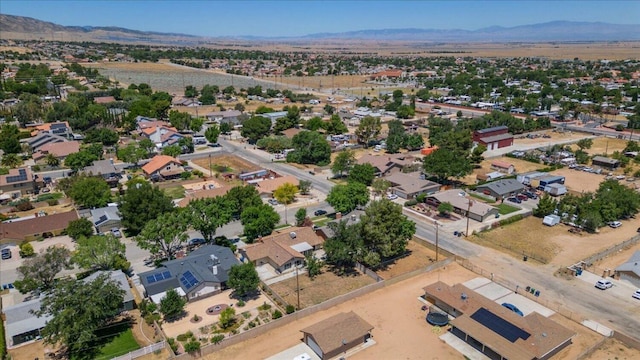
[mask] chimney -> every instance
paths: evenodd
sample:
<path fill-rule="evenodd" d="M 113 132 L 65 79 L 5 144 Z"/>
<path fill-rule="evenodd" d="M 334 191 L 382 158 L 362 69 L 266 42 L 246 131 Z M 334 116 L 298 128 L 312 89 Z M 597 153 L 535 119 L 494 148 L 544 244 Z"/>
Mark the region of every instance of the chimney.
<path fill-rule="evenodd" d="M 341 212 L 337 212 L 335 215 L 335 219 L 338 220 L 342 218 L 342 216 Z"/>
<path fill-rule="evenodd" d="M 289 234 L 292 239 L 294 239 L 298 236 L 297 235 L 296 233 L 292 231 L 292 232 L 289 233 Z"/>
<path fill-rule="evenodd" d="M 212 267 L 212 271 L 214 275 L 217 275 L 218 273 L 218 267 L 217 265 L 213 265 Z"/>

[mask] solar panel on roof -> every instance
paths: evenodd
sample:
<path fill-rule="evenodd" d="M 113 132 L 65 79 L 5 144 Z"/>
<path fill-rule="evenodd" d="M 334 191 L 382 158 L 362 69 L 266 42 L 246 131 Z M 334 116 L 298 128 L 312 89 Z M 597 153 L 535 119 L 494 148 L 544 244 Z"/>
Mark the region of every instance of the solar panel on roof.
<path fill-rule="evenodd" d="M 170 272 L 168 271 L 163 272 L 162 274 L 164 278 L 165 279 L 169 279 L 171 276 Z"/>
<path fill-rule="evenodd" d="M 180 279 L 181 282 L 186 289 L 189 289 L 194 286 L 198 284 L 198 280 L 195 277 L 190 271 L 186 271 Z"/>
<path fill-rule="evenodd" d="M 149 284 L 153 284 L 152 283 L 156 282 L 154 275 L 150 275 L 146 277 L 148 285 Z"/>
<path fill-rule="evenodd" d="M 7 176 L 6 178 L 6 182 L 9 183 L 17 182 L 22 181 L 26 181 L 27 179 L 27 174 L 25 169 L 19 169 L 18 171 L 18 175 Z"/>
<path fill-rule="evenodd" d="M 496 315 L 485 308 L 480 308 L 469 317 L 492 331 L 513 343 L 520 338 L 524 340 L 528 339 L 531 335 L 529 333 Z"/>

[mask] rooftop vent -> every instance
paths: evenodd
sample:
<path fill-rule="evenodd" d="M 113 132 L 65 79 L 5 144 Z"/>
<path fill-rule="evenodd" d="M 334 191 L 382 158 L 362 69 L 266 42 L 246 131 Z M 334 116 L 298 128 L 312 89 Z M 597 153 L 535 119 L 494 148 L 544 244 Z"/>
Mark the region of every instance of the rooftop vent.
<path fill-rule="evenodd" d="M 292 239 L 295 239 L 297 236 L 296 232 L 290 232 L 289 234 Z"/>
<path fill-rule="evenodd" d="M 466 300 L 468 297 L 466 293 L 462 293 L 461 296 L 461 298 L 462 300 Z"/>

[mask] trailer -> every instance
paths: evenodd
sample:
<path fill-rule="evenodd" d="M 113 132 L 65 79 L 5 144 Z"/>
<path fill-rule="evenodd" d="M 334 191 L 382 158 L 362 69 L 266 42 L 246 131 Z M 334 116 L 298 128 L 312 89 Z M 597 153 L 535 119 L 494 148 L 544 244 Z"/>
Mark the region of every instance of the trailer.
<path fill-rule="evenodd" d="M 547 185 L 544 187 L 544 191 L 553 196 L 559 196 L 563 195 L 567 193 L 567 189 L 564 185 L 557 183 L 554 183 Z"/>
<path fill-rule="evenodd" d="M 556 215 L 546 215 L 543 220 L 543 224 L 551 227 L 556 225 L 559 224 L 561 219 L 560 216 Z"/>

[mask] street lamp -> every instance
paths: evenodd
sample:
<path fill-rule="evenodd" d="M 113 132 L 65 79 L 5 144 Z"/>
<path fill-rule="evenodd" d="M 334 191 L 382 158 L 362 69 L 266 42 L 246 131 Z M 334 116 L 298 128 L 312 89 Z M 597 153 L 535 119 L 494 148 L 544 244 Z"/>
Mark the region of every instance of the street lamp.
<path fill-rule="evenodd" d="M 440 228 L 441 224 L 439 224 L 437 220 L 434 220 L 434 224 L 436 231 L 436 242 L 435 240 L 436 254 L 435 261 L 438 262 L 439 246 L 439 226 Z"/>
<path fill-rule="evenodd" d="M 472 200 L 469 198 L 467 198 L 468 202 L 468 206 L 466 216 L 467 216 L 466 227 L 465 237 L 468 237 L 469 231 L 469 218 L 470 208 L 472 205 Z"/>

